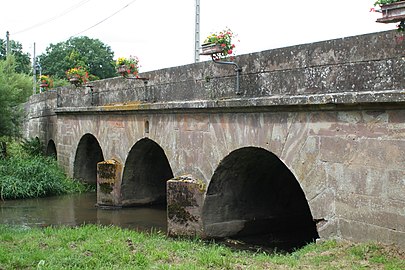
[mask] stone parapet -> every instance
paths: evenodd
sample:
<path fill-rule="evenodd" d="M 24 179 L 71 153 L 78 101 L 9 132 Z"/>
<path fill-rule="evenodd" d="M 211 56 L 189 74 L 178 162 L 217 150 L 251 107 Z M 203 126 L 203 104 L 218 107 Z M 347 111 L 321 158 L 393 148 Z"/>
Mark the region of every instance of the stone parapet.
<path fill-rule="evenodd" d="M 299 100 L 309 100 L 317 97 L 331 99 L 337 98 L 339 102 L 354 102 L 366 98 L 368 102 L 386 102 L 389 97 L 385 93 L 396 92 L 402 95 L 405 88 L 405 40 L 397 38 L 398 32 L 388 31 L 288 47 L 237 56 L 235 60 L 242 69 L 240 81 L 240 95 L 235 92 L 236 75 L 233 67 L 216 64 L 210 61 L 141 73 L 141 77 L 148 80 L 126 79 L 119 77 L 96 81 L 81 87 L 65 87 L 56 89 L 57 95 L 57 107 L 81 107 L 102 106 L 138 102 L 142 104 L 165 103 L 180 101 L 196 102 L 205 101 L 214 101 L 226 106 L 223 100 L 234 99 L 268 99 L 279 100 L 282 105 L 286 99 Z M 396 101 L 397 96 L 393 95 L 391 101 Z"/>

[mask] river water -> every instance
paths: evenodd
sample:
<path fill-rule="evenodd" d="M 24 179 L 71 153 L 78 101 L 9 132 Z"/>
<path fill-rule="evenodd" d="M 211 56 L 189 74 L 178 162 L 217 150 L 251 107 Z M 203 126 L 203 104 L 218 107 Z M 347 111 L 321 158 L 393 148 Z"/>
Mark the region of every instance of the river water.
<path fill-rule="evenodd" d="M 17 200 L 0 201 L 0 223 L 12 225 L 32 227 L 42 227 L 56 225 L 76 226 L 86 224 L 116 225 L 125 228 L 129 228 L 144 231 L 160 231 L 166 233 L 167 231 L 166 206 L 141 207 L 112 209 L 101 209 L 95 206 L 96 202 L 96 193 L 86 193 L 33 199 Z"/>

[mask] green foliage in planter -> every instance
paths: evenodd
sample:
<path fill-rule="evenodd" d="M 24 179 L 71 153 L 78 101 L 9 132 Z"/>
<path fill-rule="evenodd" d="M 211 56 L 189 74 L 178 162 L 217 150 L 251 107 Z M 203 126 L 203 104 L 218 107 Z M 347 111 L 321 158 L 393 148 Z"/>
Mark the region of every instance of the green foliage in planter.
<path fill-rule="evenodd" d="M 380 5 L 385 5 L 394 3 L 402 1 L 405 1 L 403 0 L 377 0 L 374 4 L 375 6 L 379 5 L 382 6 Z"/>

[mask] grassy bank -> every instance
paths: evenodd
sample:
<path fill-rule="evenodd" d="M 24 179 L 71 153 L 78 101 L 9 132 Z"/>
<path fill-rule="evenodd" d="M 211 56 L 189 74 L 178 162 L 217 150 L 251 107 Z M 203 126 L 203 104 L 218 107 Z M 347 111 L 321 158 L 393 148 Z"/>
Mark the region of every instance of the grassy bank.
<path fill-rule="evenodd" d="M 14 141 L 7 142 L 7 158 L 0 158 L 0 200 L 14 199 L 18 199 L 49 196 L 85 191 L 89 188 L 83 184 L 68 178 L 59 166 L 54 158 L 44 156 L 40 154 L 42 150 L 41 145 L 37 145 L 35 141 L 29 141 L 24 144 Z"/>
<path fill-rule="evenodd" d="M 267 254 L 263 252 L 233 251 L 229 248 L 218 244 L 206 243 L 200 240 L 178 240 L 167 238 L 163 235 L 158 233 L 147 234 L 116 227 L 105 227 L 93 225 L 87 225 L 77 228 L 66 228 L 20 229 L 0 226 L 0 269 L 186 269 L 314 269 L 405 269 L 404 254 L 400 250 L 375 244 L 357 244 L 342 242 L 329 241 L 322 244 L 311 244 L 290 254 L 285 255 L 275 254 Z"/>

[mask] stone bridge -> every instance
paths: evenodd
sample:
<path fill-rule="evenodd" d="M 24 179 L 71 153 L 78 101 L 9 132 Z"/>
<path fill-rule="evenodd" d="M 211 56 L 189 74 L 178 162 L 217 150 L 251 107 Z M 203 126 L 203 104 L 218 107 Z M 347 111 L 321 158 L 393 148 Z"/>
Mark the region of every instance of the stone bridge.
<path fill-rule="evenodd" d="M 168 202 L 168 230 L 172 235 L 193 234 L 209 237 L 226 237 L 252 235 L 273 239 L 287 235 L 304 243 L 319 237 L 333 237 L 362 241 L 373 240 L 405 246 L 405 41 L 397 32 L 390 31 L 289 47 L 237 56 L 235 60 L 242 69 L 239 92 L 235 87 L 235 71 L 233 66 L 221 65 L 209 61 L 139 74 L 141 78 L 116 78 L 92 82 L 86 86 L 60 88 L 32 96 L 26 106 L 25 137 L 37 137 L 47 145 L 46 153 L 54 155 L 70 176 L 92 183 L 98 182 L 98 203 L 119 206 L 131 206 Z"/>

